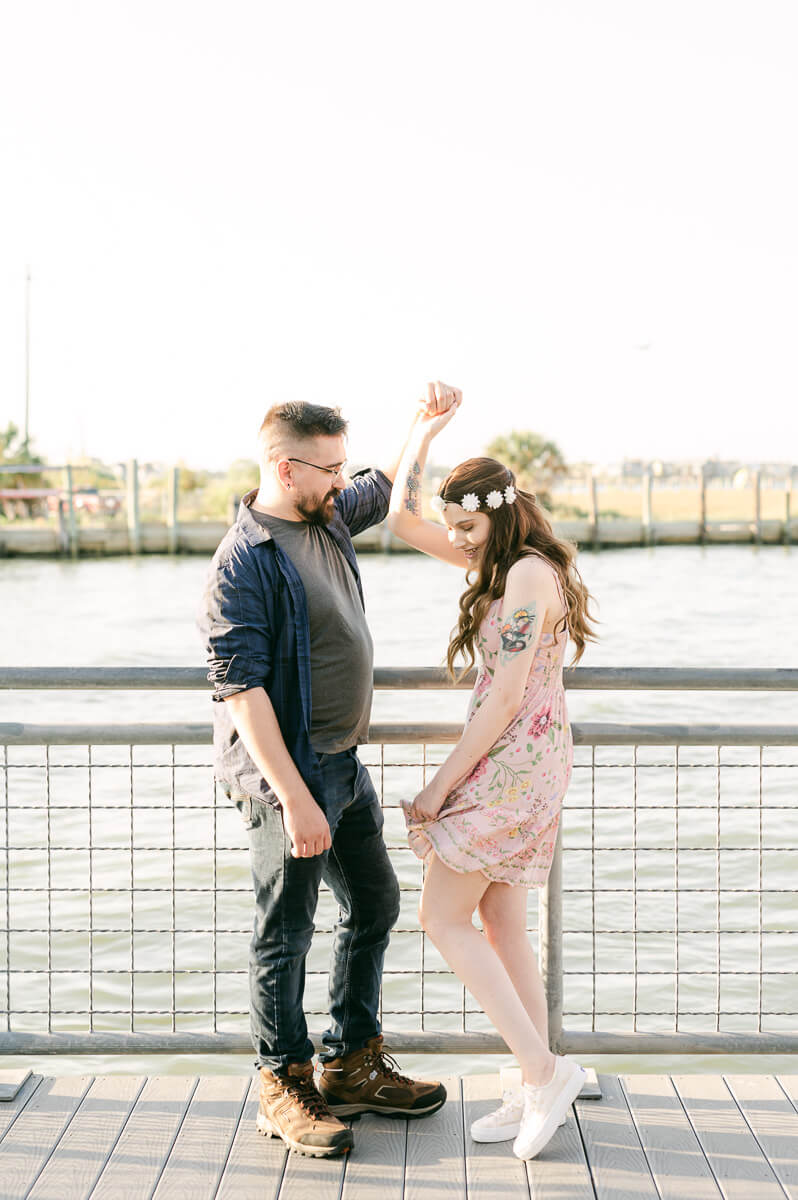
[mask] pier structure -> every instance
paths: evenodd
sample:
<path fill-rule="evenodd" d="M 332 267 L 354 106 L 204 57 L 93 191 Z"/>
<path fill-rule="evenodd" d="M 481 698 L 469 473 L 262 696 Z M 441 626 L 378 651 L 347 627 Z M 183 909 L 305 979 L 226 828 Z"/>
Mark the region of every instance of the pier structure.
<path fill-rule="evenodd" d="M 141 554 L 212 554 L 237 514 L 238 497 L 231 496 L 227 520 L 188 518 L 180 513 L 180 467 L 167 469 L 156 513 L 142 510 L 139 463 L 131 459 L 125 466 L 123 490 L 89 495 L 79 487 L 79 466 L 49 467 L 0 464 L 0 502 L 12 505 L 14 495 L 32 499 L 39 493 L 3 488 L 4 475 L 61 474 L 62 487 L 39 490 L 41 498 L 47 498 L 54 511 L 51 520 L 0 522 L 0 556 L 79 556 Z M 739 506 L 722 516 L 710 516 L 711 477 L 703 468 L 693 489 L 689 516 L 675 519 L 657 511 L 668 488 L 648 469 L 631 490 L 637 492 L 638 516 L 601 512 L 601 484 L 595 473 L 588 471 L 584 483 L 584 516 L 553 516 L 555 532 L 582 547 L 601 548 L 682 544 L 792 544 L 798 541 L 798 517 L 793 494 L 798 486 L 798 469 L 791 469 L 784 478 L 769 478 L 763 470 L 753 471 L 746 493 L 723 490 L 740 497 Z M 354 539 L 359 552 L 415 552 L 382 525 L 369 529 Z M 115 513 L 88 522 L 80 517 L 91 501 L 105 498 L 112 499 Z M 775 496 L 777 504 L 763 505 L 763 494 Z"/>
<path fill-rule="evenodd" d="M 469 1123 L 496 1103 L 509 1080 L 500 1074 L 449 1076 L 450 1101 L 437 1115 L 416 1123 L 364 1117 L 355 1126 L 355 1152 L 340 1162 L 301 1159 L 254 1133 L 256 1094 L 252 1076 L 49 1076 L 38 1067 L 40 1055 L 248 1053 L 246 951 L 251 921 L 247 852 L 238 814 L 213 788 L 209 724 L 30 724 L 0 723 L 0 798 L 3 807 L 0 1053 L 17 1068 L 0 1078 L 0 1194 L 11 1197 L 230 1196 L 438 1197 L 778 1197 L 798 1195 L 798 1074 L 600 1074 L 539 1159 L 522 1165 L 508 1144 L 476 1145 L 468 1136 Z M 547 989 L 552 1047 L 565 1054 L 782 1054 L 798 1052 L 797 721 L 786 723 L 624 723 L 576 722 L 574 772 L 548 885 L 530 898 L 529 935 L 538 945 Z M 389 1048 L 397 1054 L 503 1053 L 507 1050 L 429 944 L 413 913 L 422 869 L 406 847 L 398 802 L 458 736 L 461 726 L 443 722 L 375 723 L 363 752 L 386 812 L 386 836 L 403 890 L 402 910 L 386 963 L 380 1014 Z M 565 672 L 568 690 L 756 693 L 798 691 L 798 670 L 576 668 Z M 206 689 L 202 669 L 0 669 L 0 689 Z M 377 688 L 407 691 L 447 687 L 443 671 L 384 667 L 374 673 Z M 324 1015 L 325 953 L 309 959 L 307 1001 L 316 1039 Z M 316 923 L 321 952 L 336 920 L 329 894 L 322 893 Z"/>

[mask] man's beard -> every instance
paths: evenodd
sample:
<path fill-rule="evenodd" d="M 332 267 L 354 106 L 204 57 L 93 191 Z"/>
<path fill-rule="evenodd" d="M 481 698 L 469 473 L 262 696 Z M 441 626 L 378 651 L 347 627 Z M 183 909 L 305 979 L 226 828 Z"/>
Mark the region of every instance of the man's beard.
<path fill-rule="evenodd" d="M 320 501 L 313 501 L 302 499 L 295 499 L 294 503 L 296 511 L 301 515 L 304 520 L 310 524 L 320 526 L 326 526 L 333 515 L 333 506 L 331 502 L 334 498 L 336 492 L 332 492 Z"/>

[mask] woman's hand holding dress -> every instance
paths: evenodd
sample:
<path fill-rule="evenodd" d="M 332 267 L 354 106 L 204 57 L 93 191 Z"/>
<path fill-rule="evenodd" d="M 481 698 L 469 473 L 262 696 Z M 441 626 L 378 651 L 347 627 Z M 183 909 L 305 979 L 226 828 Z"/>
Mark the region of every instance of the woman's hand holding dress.
<path fill-rule="evenodd" d="M 437 786 L 434 779 L 417 794 L 411 804 L 405 806 L 409 820 L 411 824 L 418 824 L 433 820 L 438 814 L 446 799 L 447 793 Z"/>

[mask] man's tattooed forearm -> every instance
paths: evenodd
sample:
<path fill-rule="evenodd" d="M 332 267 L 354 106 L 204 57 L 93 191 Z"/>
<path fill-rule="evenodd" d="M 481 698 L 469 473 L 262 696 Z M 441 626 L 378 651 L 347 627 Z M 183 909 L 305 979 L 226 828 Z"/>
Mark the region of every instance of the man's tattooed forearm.
<path fill-rule="evenodd" d="M 537 606 L 534 601 L 527 605 L 518 608 L 502 624 L 499 631 L 501 644 L 500 649 L 500 662 L 505 663 L 510 662 L 513 658 L 527 649 L 534 640 L 537 623 Z"/>
<path fill-rule="evenodd" d="M 419 515 L 419 497 L 421 466 L 416 460 L 407 476 L 406 481 L 405 509 L 417 516 Z"/>

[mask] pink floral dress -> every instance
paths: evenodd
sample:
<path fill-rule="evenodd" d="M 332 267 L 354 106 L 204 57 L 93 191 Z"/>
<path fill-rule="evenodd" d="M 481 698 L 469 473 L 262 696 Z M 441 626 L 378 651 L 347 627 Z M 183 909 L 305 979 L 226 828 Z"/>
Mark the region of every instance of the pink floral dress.
<path fill-rule="evenodd" d="M 570 779 L 574 749 L 567 714 L 562 672 L 568 633 L 562 631 L 556 640 L 552 633 L 543 633 L 537 645 L 519 711 L 486 755 L 478 761 L 467 778 L 450 793 L 436 819 L 408 829 L 410 847 L 422 860 L 434 852 L 449 867 L 460 872 L 479 870 L 492 881 L 538 889 L 545 883 L 550 869 L 563 799 Z M 466 720 L 467 725 L 488 694 L 499 648 L 500 598 L 490 606 L 477 637 L 479 669 Z"/>

